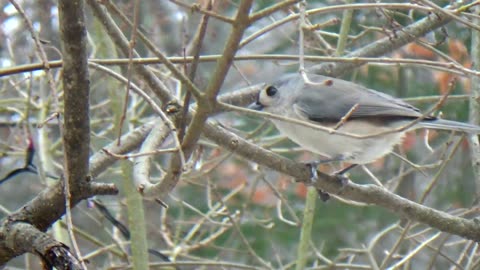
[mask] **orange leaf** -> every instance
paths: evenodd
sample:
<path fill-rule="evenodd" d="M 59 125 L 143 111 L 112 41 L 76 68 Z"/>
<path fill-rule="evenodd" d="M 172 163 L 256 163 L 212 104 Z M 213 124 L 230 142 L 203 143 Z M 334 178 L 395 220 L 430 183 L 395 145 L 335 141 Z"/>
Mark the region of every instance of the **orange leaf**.
<path fill-rule="evenodd" d="M 410 55 L 415 56 L 416 58 L 435 59 L 436 57 L 436 55 L 430 50 L 422 46 L 415 43 L 409 43 L 405 48 L 406 52 Z"/>
<path fill-rule="evenodd" d="M 405 151 L 409 151 L 410 150 L 415 146 L 416 140 L 416 134 L 412 132 L 408 132 L 405 137 L 402 143 L 402 146 Z"/>
<path fill-rule="evenodd" d="M 297 184 L 295 190 L 295 194 L 302 198 L 305 198 L 307 193 L 307 187 L 303 184 Z"/>
<path fill-rule="evenodd" d="M 466 47 L 464 43 L 461 41 L 457 39 L 449 39 L 448 42 L 448 50 L 451 57 L 457 61 L 461 62 L 461 60 L 467 57 L 468 57 L 468 52 Z"/>
<path fill-rule="evenodd" d="M 439 93 L 443 95 L 444 94 L 449 91 L 449 84 L 453 77 L 451 74 L 443 72 L 438 72 L 435 77 L 438 84 L 439 89 Z"/>

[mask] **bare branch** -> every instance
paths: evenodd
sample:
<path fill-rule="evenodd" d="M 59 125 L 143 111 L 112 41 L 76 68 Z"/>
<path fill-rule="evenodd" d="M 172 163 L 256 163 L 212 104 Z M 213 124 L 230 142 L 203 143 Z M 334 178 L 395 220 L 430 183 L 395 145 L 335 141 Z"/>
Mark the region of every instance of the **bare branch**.
<path fill-rule="evenodd" d="M 13 222 L 6 225 L 7 231 L 9 232 L 6 236 L 5 242 L 8 246 L 9 249 L 23 253 L 28 252 L 39 255 L 43 260 L 45 267 L 68 270 L 83 269 L 83 268 L 77 258 L 72 254 L 67 246 L 57 241 L 48 234 L 40 231 L 32 225 L 21 222 Z"/>

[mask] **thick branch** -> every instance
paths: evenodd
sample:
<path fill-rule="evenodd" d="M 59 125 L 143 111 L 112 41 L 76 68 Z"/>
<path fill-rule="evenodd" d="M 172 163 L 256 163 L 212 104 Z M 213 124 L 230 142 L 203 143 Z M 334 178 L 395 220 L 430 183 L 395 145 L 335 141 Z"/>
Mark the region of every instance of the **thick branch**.
<path fill-rule="evenodd" d="M 6 240 L 1 242 L 7 245 L 9 250 L 12 250 L 17 253 L 24 253 L 29 252 L 40 256 L 48 268 L 54 267 L 57 269 L 67 269 L 71 270 L 78 269 L 83 269 L 76 257 L 72 254 L 67 246 L 55 240 L 49 235 L 40 231 L 32 225 L 21 222 L 15 222 L 8 224 L 7 229 L 9 233 L 6 236 Z M 10 256 L 14 256 L 14 254 L 9 254 Z"/>
<path fill-rule="evenodd" d="M 14 257 L 18 256 L 25 252 L 24 250 L 13 250 L 7 246 L 4 236 L 9 236 L 8 226 L 16 222 L 23 222 L 33 224 L 40 231 L 45 231 L 56 221 L 62 217 L 65 212 L 65 202 L 64 189 L 61 181 L 55 185 L 44 190 L 31 201 L 3 221 L 3 225 L 0 229 L 0 265 L 4 264 Z M 120 154 L 129 152 L 138 147 L 150 131 L 155 123 L 150 122 L 123 136 L 122 139 L 123 145 L 117 146 L 115 141 L 105 147 L 108 151 Z M 82 200 L 97 195 L 114 195 L 118 194 L 118 190 L 113 184 L 91 183 L 86 189 L 82 189 L 80 193 L 73 194 L 71 201 L 72 207 Z M 97 176 L 104 171 L 116 161 L 114 157 L 107 155 L 102 150 L 91 157 L 91 166 L 89 174 L 93 176 Z"/>
<path fill-rule="evenodd" d="M 372 43 L 345 56 L 346 58 L 363 57 L 376 57 L 384 55 L 393 51 L 423 36 L 432 31 L 449 23 L 453 19 L 443 14 L 437 14 L 433 13 L 425 18 L 405 27 L 402 29 L 394 32 L 392 36 L 389 36 Z M 333 76 L 335 77 L 342 74 L 347 71 L 367 63 L 359 60 L 358 62 L 346 63 L 325 63 L 312 67 L 309 72 L 325 75 Z"/>
<path fill-rule="evenodd" d="M 315 183 L 315 187 L 331 194 L 337 194 L 343 198 L 361 202 L 373 204 L 381 206 L 390 211 L 405 218 L 427 224 L 442 231 L 454 234 L 480 242 L 480 223 L 475 220 L 470 220 L 454 216 L 419 204 L 408 200 L 377 186 L 369 185 L 360 185 L 350 182 L 346 186 L 342 186 L 341 182 L 337 179 L 318 171 L 319 175 L 319 180 Z M 246 159 L 293 177 L 305 183 L 310 184 L 311 171 L 304 164 L 300 164 L 257 146 L 234 134 L 220 128 L 213 127 L 212 125 L 206 125 L 204 131 L 204 135 L 209 139 L 237 154 Z"/>
<path fill-rule="evenodd" d="M 73 191 L 85 182 L 88 169 L 90 138 L 89 107 L 89 76 L 87 63 L 86 34 L 84 8 L 83 0 L 65 0 L 59 2 L 59 21 L 62 44 L 63 68 L 64 110 L 64 135 L 63 140 L 64 144 L 65 166 L 66 177 L 70 183 Z"/>

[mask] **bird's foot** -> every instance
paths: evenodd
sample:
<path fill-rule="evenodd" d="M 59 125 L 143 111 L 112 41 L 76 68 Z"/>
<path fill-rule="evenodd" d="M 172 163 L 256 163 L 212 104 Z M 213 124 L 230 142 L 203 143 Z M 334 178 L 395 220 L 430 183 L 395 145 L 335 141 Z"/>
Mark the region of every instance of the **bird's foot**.
<path fill-rule="evenodd" d="M 349 178 L 343 174 L 340 174 L 336 172 L 331 175 L 336 178 L 339 182 L 341 186 L 341 188 L 344 188 L 347 184 L 348 186 Z"/>
<path fill-rule="evenodd" d="M 341 187 L 337 194 L 341 194 L 344 188 L 348 185 L 349 179 L 345 174 L 346 172 L 356 166 L 358 164 L 353 164 L 341 170 L 337 171 L 332 174 L 336 179 L 340 183 Z"/>
<path fill-rule="evenodd" d="M 320 189 L 317 189 L 317 194 L 318 192 L 319 197 L 323 202 L 327 202 L 330 198 L 330 194 Z"/>
<path fill-rule="evenodd" d="M 331 175 L 337 180 L 338 180 L 341 186 L 342 187 L 339 192 L 340 194 L 344 187 L 348 185 L 349 179 L 345 174 L 348 171 L 356 166 L 357 166 L 357 164 L 353 164 L 341 170 L 335 172 Z M 318 174 L 317 169 L 318 165 L 323 164 L 329 162 L 331 162 L 331 160 L 327 160 L 329 161 L 318 161 L 307 163 L 306 162 L 306 166 L 310 169 L 311 173 L 310 183 L 307 184 L 311 185 L 315 185 L 315 184 L 318 180 Z M 324 191 L 320 189 L 317 189 L 318 193 L 321 200 L 325 202 L 329 200 L 330 196 L 329 194 Z"/>
<path fill-rule="evenodd" d="M 319 164 L 326 163 L 321 161 L 318 161 L 314 162 L 306 163 L 306 165 L 310 170 L 311 174 L 310 183 L 307 184 L 313 186 L 318 180 L 318 175 L 317 168 Z M 321 200 L 324 202 L 328 201 L 330 199 L 330 195 L 324 191 L 320 189 L 317 189 L 318 194 Z"/>

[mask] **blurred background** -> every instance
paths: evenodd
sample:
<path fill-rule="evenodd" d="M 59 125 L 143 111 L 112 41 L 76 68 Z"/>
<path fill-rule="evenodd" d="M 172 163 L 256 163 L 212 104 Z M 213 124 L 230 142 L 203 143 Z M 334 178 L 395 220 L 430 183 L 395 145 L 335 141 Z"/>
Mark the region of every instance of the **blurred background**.
<path fill-rule="evenodd" d="M 238 157 L 208 140 L 202 138 L 181 181 L 166 201 L 168 209 L 151 200 L 144 201 L 151 269 L 167 267 L 156 262 L 193 262 L 177 265 L 175 269 L 295 269 L 307 188 L 288 177 Z M 324 203 L 317 199 L 306 269 L 480 269 L 480 263 L 476 243 L 459 237 L 443 233 L 424 225 L 406 220 L 382 208 L 334 198 Z M 471 82 L 466 73 L 446 67 L 445 63 L 457 63 L 467 70 L 471 68 L 472 29 L 464 24 L 454 21 L 420 39 L 384 56 L 392 61 L 370 63 L 354 70 L 346 70 L 340 77 L 401 98 L 425 111 L 432 109 L 445 93 L 450 92 L 449 100 L 435 114 L 447 119 L 469 122 Z M 62 172 L 63 150 L 57 122 L 49 119 L 55 110 L 46 74 L 41 68 L 25 69 L 0 77 L 0 179 L 16 168 L 23 167 L 29 137 L 33 140 L 36 150 L 33 163 L 39 168 L 40 174 L 22 173 L 0 185 L 0 214 L 2 218 L 21 207 L 47 186 L 57 181 L 45 175 L 59 176 Z M 467 138 L 443 132 L 410 132 L 394 151 L 410 163 L 392 154 L 366 167 L 389 190 L 403 197 L 452 214 L 469 218 L 477 216 L 476 189 Z M 305 56 L 343 56 L 384 37 L 393 37 L 402 27 L 423 19 L 430 12 L 424 8 L 416 8 L 408 1 L 355 1 L 355 4 L 392 3 L 392 8 L 381 6 L 355 9 L 350 15 L 344 13 L 347 1 L 309 1 L 306 6 L 308 13 L 304 44 Z M 259 83 L 272 81 L 287 72 L 296 72 L 299 68 L 299 20 L 290 18 L 301 11 L 296 3 L 262 18 L 247 28 L 237 55 L 249 58 L 235 61 L 225 80 L 220 95 Z M 167 56 L 181 58 L 192 54 L 194 39 L 209 1 L 205 0 L 144 0 L 140 2 L 139 31 L 146 36 Z M 122 133 L 126 133 L 158 117 L 146 101 L 131 91 L 128 103 L 124 103 L 125 85 L 105 73 L 92 68 L 90 72 L 91 92 L 91 154 L 95 153 L 117 139 L 122 106 L 128 107 Z M 73 210 L 75 233 L 83 255 L 92 269 L 125 269 L 130 254 L 128 240 L 94 203 L 82 202 Z M 210 119 L 230 131 L 291 159 L 304 162 L 321 159 L 311 153 L 303 151 L 278 133 L 269 121 L 235 112 L 217 114 Z M 40 62 L 30 33 L 23 18 L 10 2 L 2 0 L 0 9 L 0 69 L 5 70 Z M 57 2 L 52 0 L 18 0 L 42 41 L 50 61 L 61 60 Z M 86 4 L 89 57 L 92 61 L 102 59 L 101 65 L 126 77 L 128 61 L 116 65 L 113 60 L 126 57 L 116 47 L 101 24 Z M 128 228 L 125 195 L 122 171 L 118 162 L 102 173 L 96 181 L 116 183 L 121 190 L 120 196 L 97 198 L 116 219 Z M 232 27 L 221 19 L 210 17 L 200 52 L 201 56 L 215 56 L 221 54 Z M 131 36 L 131 27 L 119 14 L 133 20 L 134 1 L 104 1 L 104 7 L 127 37 Z M 176 97 L 183 97 L 182 84 L 159 62 L 147 65 Z M 200 61 L 194 82 L 203 91 L 214 74 L 215 61 Z M 214 1 L 212 11 L 220 16 L 234 18 L 240 1 Z M 155 155 L 151 173 L 152 181 L 158 181 L 169 166 L 170 154 Z M 38 259 L 31 255 L 25 255 L 9 262 L 9 269 L 39 268 Z M 352 17 L 344 51 L 336 49 L 343 16 Z M 373 183 L 372 177 L 359 167 L 350 172 L 350 179 L 357 183 Z M 63 220 L 51 229 L 52 235 L 69 245 Z M 51 68 L 62 107 L 61 68 Z M 253 12 L 268 8 L 280 1 L 254 1 Z M 141 42 L 137 42 L 136 49 L 142 58 L 155 57 Z M 132 83 L 151 93 L 143 81 L 133 74 Z M 342 168 L 345 164 L 323 165 L 322 170 L 329 172 Z M 307 68 L 326 61 L 306 59 Z M 175 145 L 170 137 L 161 147 L 167 148 Z M 456 1 L 456 7 L 469 4 L 473 1 Z M 446 6 L 451 1 L 434 1 L 435 5 Z M 320 9 L 338 5 L 326 13 Z M 420 60 L 406 63 L 402 59 Z M 423 60 L 439 63 L 427 65 Z M 190 66 L 178 64 L 180 70 Z M 163 108 L 162 104 L 151 94 L 152 98 Z"/>

